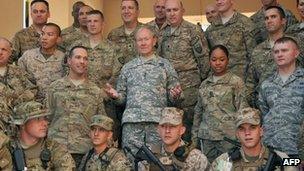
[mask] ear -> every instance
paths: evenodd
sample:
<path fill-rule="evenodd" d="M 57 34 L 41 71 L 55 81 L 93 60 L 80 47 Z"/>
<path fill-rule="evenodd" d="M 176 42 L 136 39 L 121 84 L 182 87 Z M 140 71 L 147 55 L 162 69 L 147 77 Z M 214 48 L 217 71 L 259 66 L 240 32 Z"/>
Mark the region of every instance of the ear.
<path fill-rule="evenodd" d="M 111 139 L 113 136 L 113 132 L 111 131 L 109 131 L 109 133 L 107 137 L 109 139 Z"/>
<path fill-rule="evenodd" d="M 238 132 L 238 130 L 236 128 L 235 135 L 236 136 L 238 140 L 240 140 Z"/>
<path fill-rule="evenodd" d="M 71 57 L 68 57 L 67 62 L 68 66 L 72 65 L 71 64 Z"/>
<path fill-rule="evenodd" d="M 56 43 L 57 45 L 61 43 L 62 41 L 62 37 L 59 36 L 56 41 Z"/>
<path fill-rule="evenodd" d="M 185 126 L 181 126 L 180 131 L 180 136 L 182 136 L 185 132 L 186 131 L 186 127 Z"/>

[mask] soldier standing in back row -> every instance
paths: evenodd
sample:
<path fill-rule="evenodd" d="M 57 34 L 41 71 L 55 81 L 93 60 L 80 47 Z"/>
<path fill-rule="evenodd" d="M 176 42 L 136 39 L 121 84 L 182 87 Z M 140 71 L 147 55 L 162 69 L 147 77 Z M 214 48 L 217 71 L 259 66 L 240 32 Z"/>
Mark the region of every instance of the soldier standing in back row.
<path fill-rule="evenodd" d="M 139 5 L 137 0 L 122 0 L 121 5 L 121 17 L 123 21 L 123 25 L 119 27 L 112 30 L 111 31 L 108 35 L 108 39 L 113 42 L 119 47 L 120 47 L 122 52 L 120 52 L 124 55 L 118 59 L 121 64 L 123 65 L 135 58 L 137 55 L 136 47 L 135 46 L 135 35 L 136 31 L 144 24 L 138 21 L 139 11 Z"/>
<path fill-rule="evenodd" d="M 24 170 L 35 171 L 37 170 L 42 171 L 46 170 L 63 171 L 71 171 L 75 168 L 75 164 L 72 157 L 68 152 L 65 146 L 62 145 L 55 141 L 51 140 L 47 137 L 48 127 L 48 120 L 47 116 L 51 115 L 39 102 L 30 101 L 18 105 L 14 108 L 13 123 L 18 126 L 19 130 L 17 134 L 18 137 L 16 139 L 12 139 L 10 145 L 11 152 L 13 156 L 14 170 Z M 17 163 L 23 163 L 22 168 L 18 168 Z M 25 157 L 23 159 L 21 154 Z M 13 155 L 18 154 L 20 155 Z"/>
<path fill-rule="evenodd" d="M 238 12 L 233 9 L 234 0 L 217 0 L 216 3 L 219 12 L 219 16 L 207 29 L 206 34 L 207 38 L 210 48 L 216 45 L 221 44 L 228 48 L 230 54 L 228 67 L 230 71 L 240 77 L 245 81 L 247 69 L 250 59 L 251 53 L 256 44 L 254 38 L 255 32 L 253 26 L 253 24 L 249 18 Z"/>
<path fill-rule="evenodd" d="M 208 45 L 201 28 L 183 19 L 184 10 L 182 2 L 178 0 L 167 0 L 165 4 L 167 22 L 165 27 L 162 32 L 162 37 L 159 42 L 159 55 L 171 62 L 178 74 L 185 97 L 185 99 L 181 105 L 185 113 L 184 118 L 185 125 L 187 129 L 185 135 L 186 141 L 190 141 L 190 135 L 192 123 L 193 118 L 194 108 L 197 98 L 197 93 L 200 83 L 204 79 L 208 76 L 209 69 L 208 58 Z"/>

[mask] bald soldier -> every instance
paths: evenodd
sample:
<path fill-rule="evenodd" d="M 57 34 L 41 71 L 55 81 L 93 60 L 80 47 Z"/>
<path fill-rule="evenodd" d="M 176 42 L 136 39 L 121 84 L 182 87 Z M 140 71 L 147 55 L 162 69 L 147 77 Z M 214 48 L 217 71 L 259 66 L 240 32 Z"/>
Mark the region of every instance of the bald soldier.
<path fill-rule="evenodd" d="M 206 18 L 209 23 L 212 23 L 218 16 L 218 10 L 215 4 L 208 4 L 205 8 L 205 12 Z"/>
<path fill-rule="evenodd" d="M 185 111 L 184 119 L 185 125 L 187 129 L 185 134 L 185 138 L 189 141 L 194 111 L 194 107 L 197 99 L 196 95 L 201 82 L 204 79 L 208 76 L 209 69 L 208 58 L 208 46 L 204 34 L 199 26 L 193 24 L 183 19 L 183 17 L 185 10 L 181 1 L 177 0 L 167 0 L 165 4 L 166 16 L 167 20 L 167 24 L 162 31 L 162 36 L 159 42 L 159 55 L 171 62 L 178 74 L 181 84 L 183 90 L 185 95 L 185 99 L 180 106 Z"/>
<path fill-rule="evenodd" d="M 34 99 L 37 91 L 35 86 L 29 81 L 28 76 L 22 69 L 15 65 L 7 64 L 12 54 L 12 46 L 10 42 L 6 38 L 0 37 L 0 101 L 8 108 L 13 109 L 16 104 Z M 10 114 L 10 112 L 5 112 L 0 115 L 1 120 L 7 122 Z"/>
<path fill-rule="evenodd" d="M 158 36 L 159 38 L 160 34 L 160 31 L 164 28 L 166 20 L 165 5 L 165 0 L 155 0 L 155 2 L 153 6 L 153 8 L 155 19 L 147 23 L 147 25 L 150 25 Z"/>

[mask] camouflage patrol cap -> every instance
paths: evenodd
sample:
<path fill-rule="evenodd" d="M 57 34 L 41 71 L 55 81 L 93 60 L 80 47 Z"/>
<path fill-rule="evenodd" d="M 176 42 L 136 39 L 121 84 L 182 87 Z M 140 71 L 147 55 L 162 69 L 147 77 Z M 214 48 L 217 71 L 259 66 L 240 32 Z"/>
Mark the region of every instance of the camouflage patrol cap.
<path fill-rule="evenodd" d="M 18 105 L 14 108 L 13 117 L 13 123 L 17 125 L 22 125 L 26 123 L 29 119 L 46 116 L 50 115 L 50 113 L 46 110 L 42 104 L 34 101 L 29 101 L 31 102 L 25 102 Z"/>
<path fill-rule="evenodd" d="M 254 125 L 259 125 L 261 123 L 260 112 L 259 110 L 252 108 L 249 107 L 247 108 L 242 109 L 238 112 L 238 116 L 236 120 L 236 128 L 238 128 L 241 124 L 248 123 Z"/>
<path fill-rule="evenodd" d="M 95 115 L 91 117 L 91 122 L 90 126 L 98 126 L 104 128 L 105 130 L 112 131 L 113 129 L 113 127 L 114 123 L 112 119 L 104 115 Z"/>
<path fill-rule="evenodd" d="M 184 114 L 183 110 L 173 107 L 167 107 L 162 110 L 161 120 L 160 118 L 159 126 L 160 125 L 162 125 L 167 123 L 168 124 L 177 125 L 182 124 L 183 118 L 183 114 Z"/>

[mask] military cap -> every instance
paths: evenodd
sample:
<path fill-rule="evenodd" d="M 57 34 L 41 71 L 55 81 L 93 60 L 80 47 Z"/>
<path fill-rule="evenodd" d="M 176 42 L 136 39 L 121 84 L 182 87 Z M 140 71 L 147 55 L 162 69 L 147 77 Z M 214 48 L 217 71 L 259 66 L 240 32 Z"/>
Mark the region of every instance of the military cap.
<path fill-rule="evenodd" d="M 238 128 L 241 124 L 248 123 L 254 125 L 259 125 L 261 123 L 260 112 L 259 110 L 252 108 L 248 107 L 243 109 L 242 109 L 238 112 L 238 116 L 236 120 L 236 128 Z"/>
<path fill-rule="evenodd" d="M 13 123 L 17 125 L 22 125 L 28 121 L 30 119 L 46 116 L 50 115 L 50 114 L 47 109 L 45 109 L 43 105 L 40 103 L 34 101 L 30 101 L 28 102 L 20 103 L 20 104 L 14 107 L 13 116 Z"/>
<path fill-rule="evenodd" d="M 167 107 L 162 110 L 161 118 L 159 123 L 160 125 L 168 123 L 168 124 L 177 125 L 182 124 L 183 116 L 184 113 L 183 110 L 173 107 Z"/>
<path fill-rule="evenodd" d="M 114 123 L 112 119 L 104 115 L 95 115 L 91 117 L 91 122 L 90 126 L 98 126 L 104 128 L 105 130 L 112 131 L 113 129 L 113 125 Z"/>

